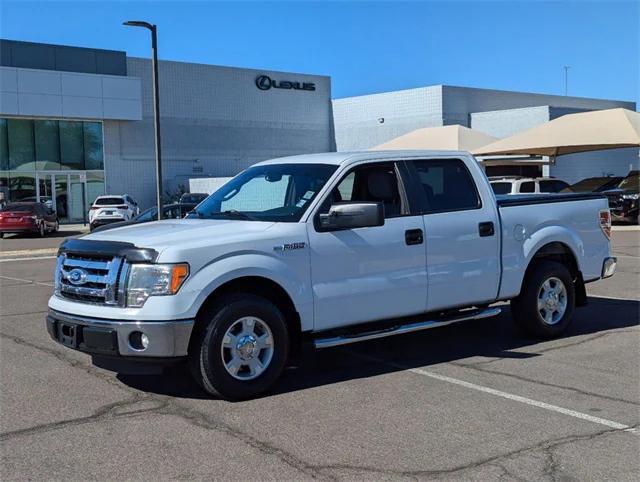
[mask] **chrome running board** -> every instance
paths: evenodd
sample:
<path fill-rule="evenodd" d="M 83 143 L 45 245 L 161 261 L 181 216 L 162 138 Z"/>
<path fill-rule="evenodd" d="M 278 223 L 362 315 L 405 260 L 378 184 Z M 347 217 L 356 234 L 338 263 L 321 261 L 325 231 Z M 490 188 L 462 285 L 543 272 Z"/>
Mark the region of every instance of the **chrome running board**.
<path fill-rule="evenodd" d="M 313 341 L 316 349 L 321 349 L 381 338 L 424 330 L 432 328 L 440 327 L 467 320 L 489 318 L 497 315 L 501 313 L 501 309 L 497 307 L 493 307 L 477 311 L 462 313 L 456 316 L 439 320 L 431 320 L 394 326 L 387 329 L 366 332 L 350 335 L 345 335 L 326 338 L 319 338 Z"/>

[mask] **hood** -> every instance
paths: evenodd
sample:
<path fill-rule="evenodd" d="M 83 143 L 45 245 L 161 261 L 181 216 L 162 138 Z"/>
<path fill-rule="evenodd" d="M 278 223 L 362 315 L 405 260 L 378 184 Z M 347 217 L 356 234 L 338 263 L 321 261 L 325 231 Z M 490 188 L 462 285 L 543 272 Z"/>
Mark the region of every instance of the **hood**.
<path fill-rule="evenodd" d="M 190 245 L 215 244 L 223 244 L 253 236 L 270 228 L 275 223 L 271 222 L 236 220 L 188 219 L 175 219 L 149 222 L 114 228 L 103 232 L 98 232 L 83 236 L 82 239 L 91 240 L 128 242 L 140 247 L 152 248 L 160 252 L 172 246 L 184 248 Z"/>
<path fill-rule="evenodd" d="M 604 191 L 601 193 L 607 196 L 615 197 L 616 196 L 620 196 L 626 194 L 637 194 L 639 190 L 630 189 L 626 189 L 614 188 L 616 189 L 612 189 Z"/>

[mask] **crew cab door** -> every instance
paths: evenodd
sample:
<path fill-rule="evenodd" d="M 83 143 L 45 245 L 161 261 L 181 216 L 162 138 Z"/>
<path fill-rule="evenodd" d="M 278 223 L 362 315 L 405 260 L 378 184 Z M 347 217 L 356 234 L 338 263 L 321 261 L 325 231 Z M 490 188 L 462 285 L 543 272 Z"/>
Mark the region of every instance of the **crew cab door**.
<path fill-rule="evenodd" d="M 497 208 L 487 180 L 472 157 L 468 167 L 462 159 L 437 158 L 439 159 L 413 160 L 408 162 L 416 192 L 421 198 L 420 203 L 424 221 L 429 293 L 427 305 L 428 311 L 479 304 L 495 300 L 497 296 L 500 273 L 500 235 Z"/>
<path fill-rule="evenodd" d="M 357 166 L 344 174 L 314 215 L 314 222 L 307 223 L 311 265 L 311 276 L 314 299 L 314 327 L 316 331 L 358 323 L 420 313 L 425 311 L 427 290 L 426 261 L 423 235 L 424 227 L 422 215 L 410 213 L 403 181 L 407 166 L 402 162 L 384 162 Z M 383 202 L 385 211 L 385 220 L 383 226 L 324 231 L 319 226 L 319 214 L 328 213 L 332 204 L 349 201 L 360 202 Z"/>

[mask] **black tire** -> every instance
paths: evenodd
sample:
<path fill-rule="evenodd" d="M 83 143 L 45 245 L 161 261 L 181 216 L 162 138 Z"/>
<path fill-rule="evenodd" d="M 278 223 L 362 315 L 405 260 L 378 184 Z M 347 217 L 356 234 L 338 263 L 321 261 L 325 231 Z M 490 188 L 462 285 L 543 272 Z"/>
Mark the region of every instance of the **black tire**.
<path fill-rule="evenodd" d="M 3 239 L 4 237 L 4 233 L 2 232 L 0 232 L 0 239 Z"/>
<path fill-rule="evenodd" d="M 289 336 L 284 316 L 276 306 L 266 299 L 252 294 L 238 293 L 224 296 L 202 314 L 193 333 L 189 351 L 189 364 L 192 375 L 198 384 L 210 394 L 229 400 L 241 400 L 255 397 L 269 389 L 280 376 L 288 359 L 289 349 Z M 221 352 L 223 339 L 227 330 L 238 320 L 248 316 L 258 318 L 269 326 L 273 337 L 273 352 L 270 363 L 258 377 L 251 380 L 240 380 L 232 376 L 225 367 Z"/>
<path fill-rule="evenodd" d="M 520 295 L 511 301 L 511 311 L 514 322 L 528 333 L 534 336 L 547 339 L 557 337 L 566 331 L 572 320 L 575 307 L 575 289 L 573 279 L 567 267 L 559 262 L 544 260 L 536 262 L 527 272 Z M 566 307 L 563 314 L 558 320 L 551 323 L 545 322 L 542 314 L 543 310 L 538 309 L 538 298 L 544 283 L 551 278 L 559 279 L 563 284 L 566 291 Z"/>

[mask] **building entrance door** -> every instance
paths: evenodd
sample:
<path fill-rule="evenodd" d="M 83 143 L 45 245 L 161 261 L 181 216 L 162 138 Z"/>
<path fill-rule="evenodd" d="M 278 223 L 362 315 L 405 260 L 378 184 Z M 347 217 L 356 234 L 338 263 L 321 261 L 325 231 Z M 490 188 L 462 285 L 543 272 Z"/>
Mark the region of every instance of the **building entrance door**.
<path fill-rule="evenodd" d="M 57 213 L 60 223 L 82 223 L 86 222 L 87 203 L 86 202 L 86 174 L 82 172 L 37 172 L 36 191 L 37 200 L 44 203 L 51 208 Z"/>

